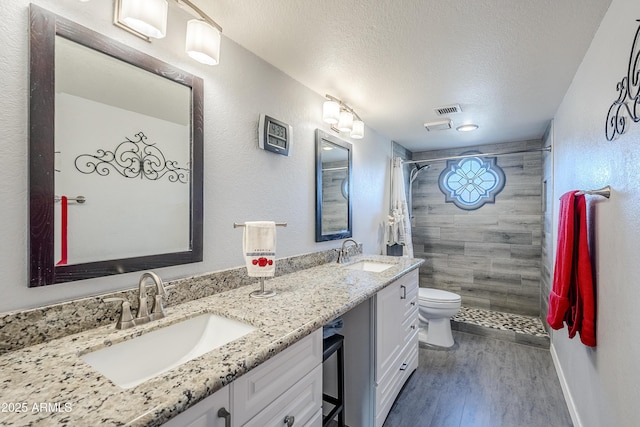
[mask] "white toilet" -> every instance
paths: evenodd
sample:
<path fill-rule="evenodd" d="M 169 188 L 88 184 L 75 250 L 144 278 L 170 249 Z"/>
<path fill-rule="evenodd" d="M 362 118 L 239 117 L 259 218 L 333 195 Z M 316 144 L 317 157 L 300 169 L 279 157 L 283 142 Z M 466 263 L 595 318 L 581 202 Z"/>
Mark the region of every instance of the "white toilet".
<path fill-rule="evenodd" d="M 461 304 L 461 297 L 454 293 L 438 289 L 426 288 L 419 288 L 419 316 L 420 322 L 419 341 L 431 345 L 442 347 L 450 347 L 454 345 L 454 341 L 452 336 L 450 320 L 459 311 Z"/>

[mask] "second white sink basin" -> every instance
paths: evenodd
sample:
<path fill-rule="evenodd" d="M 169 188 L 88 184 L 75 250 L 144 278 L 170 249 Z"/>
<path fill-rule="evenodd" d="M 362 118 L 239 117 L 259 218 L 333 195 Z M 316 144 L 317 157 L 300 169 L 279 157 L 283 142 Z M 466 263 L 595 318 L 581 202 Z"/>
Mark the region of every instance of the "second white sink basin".
<path fill-rule="evenodd" d="M 243 336 L 257 329 L 253 326 L 231 319 L 211 314 L 203 314 L 120 343 L 79 356 L 86 362 L 117 385 L 125 389 L 131 388 Z"/>
<path fill-rule="evenodd" d="M 393 264 L 383 263 L 371 261 L 361 261 L 345 266 L 345 268 L 354 270 L 358 270 L 372 272 L 381 272 L 386 270 L 389 268 L 393 267 Z"/>

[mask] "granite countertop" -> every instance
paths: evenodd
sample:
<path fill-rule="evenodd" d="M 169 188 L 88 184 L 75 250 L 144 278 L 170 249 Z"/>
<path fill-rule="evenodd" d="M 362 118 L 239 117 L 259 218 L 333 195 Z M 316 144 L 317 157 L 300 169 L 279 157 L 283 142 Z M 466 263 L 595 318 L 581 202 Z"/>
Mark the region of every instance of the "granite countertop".
<path fill-rule="evenodd" d="M 167 317 L 126 330 L 115 330 L 113 324 L 11 352 L 0 357 L 0 381 L 2 388 L 0 403 L 0 425 L 60 425 L 155 426 L 160 425 L 319 328 L 369 298 L 394 280 L 419 266 L 424 260 L 381 256 L 363 255 L 352 258 L 350 264 L 363 260 L 391 263 L 393 267 L 379 273 L 347 269 L 336 263 L 326 264 L 267 280 L 265 289 L 276 289 L 277 296 L 266 299 L 249 298 L 249 293 L 259 288 L 257 284 L 219 293 L 167 309 Z M 203 313 L 213 313 L 252 324 L 258 329 L 241 338 L 132 388 L 124 391 L 79 358 L 83 354 Z"/>

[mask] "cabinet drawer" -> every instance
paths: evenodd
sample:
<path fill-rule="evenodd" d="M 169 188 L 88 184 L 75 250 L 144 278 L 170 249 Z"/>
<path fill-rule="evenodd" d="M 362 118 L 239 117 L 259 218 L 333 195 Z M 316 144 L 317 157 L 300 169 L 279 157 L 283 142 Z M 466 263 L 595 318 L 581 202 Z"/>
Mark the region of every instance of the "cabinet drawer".
<path fill-rule="evenodd" d="M 404 341 L 403 347 L 408 343 L 417 339 L 419 328 L 419 319 L 417 309 L 411 314 L 407 317 L 403 323 L 403 335 Z"/>
<path fill-rule="evenodd" d="M 404 315 L 405 319 L 414 315 L 414 312 L 417 312 L 418 306 L 418 288 L 417 283 L 412 287 L 407 287 L 407 294 L 405 302 L 404 311 Z"/>
<path fill-rule="evenodd" d="M 322 363 L 322 330 L 319 329 L 292 346 L 233 382 L 232 393 L 233 411 L 236 425 L 242 425 L 251 419 L 279 396 L 288 390 L 304 376 Z"/>
<path fill-rule="evenodd" d="M 404 288 L 403 296 L 402 300 L 408 300 L 413 293 L 413 292 L 417 292 L 418 286 L 418 270 L 412 270 L 412 271 L 399 278 L 395 283 L 402 288 Z"/>
<path fill-rule="evenodd" d="M 410 328 L 411 322 L 407 323 L 407 328 L 410 332 L 405 335 L 403 343 L 401 347 L 397 352 L 393 360 L 390 364 L 389 368 L 379 380 L 377 384 L 388 384 L 392 378 L 398 375 L 399 371 L 404 371 L 403 364 L 408 362 L 409 354 L 413 349 L 417 350 L 419 348 L 418 327 L 414 329 Z M 381 388 L 384 389 L 386 385 Z"/>
<path fill-rule="evenodd" d="M 396 361 L 396 369 L 393 374 L 385 377 L 381 383 L 376 386 L 376 401 L 375 426 L 378 427 L 382 426 L 395 400 L 403 386 L 411 374 L 418 367 L 418 348 L 417 344 L 409 343 L 403 350 L 401 356 Z"/>
<path fill-rule="evenodd" d="M 414 270 L 398 280 L 398 283 L 401 288 L 404 311 L 405 317 L 409 315 L 412 311 L 418 307 L 418 271 Z"/>
<path fill-rule="evenodd" d="M 311 421 L 321 412 L 322 404 L 322 366 L 319 365 L 287 391 L 270 404 L 261 412 L 244 425 L 247 427 L 281 427 L 286 424 L 284 420 L 287 417 L 292 417 L 294 421 L 295 425 L 306 426 Z"/>

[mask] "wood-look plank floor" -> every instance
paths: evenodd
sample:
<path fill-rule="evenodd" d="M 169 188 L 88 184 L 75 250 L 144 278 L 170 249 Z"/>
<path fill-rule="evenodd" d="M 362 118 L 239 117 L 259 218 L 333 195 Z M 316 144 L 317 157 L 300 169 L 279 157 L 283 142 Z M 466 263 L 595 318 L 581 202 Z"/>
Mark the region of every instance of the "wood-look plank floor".
<path fill-rule="evenodd" d="M 384 427 L 562 427 L 573 425 L 562 393 L 561 387 L 548 350 L 523 345 L 465 333 L 453 330 L 456 343 L 451 350 L 430 349 L 421 347 L 419 353 L 419 367 L 407 382 L 390 411 Z"/>

